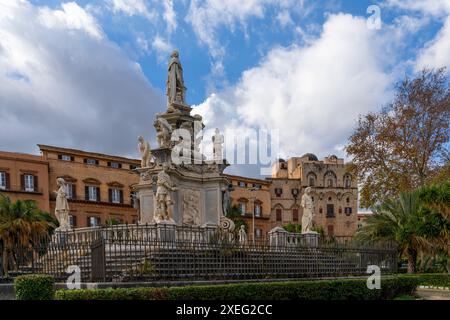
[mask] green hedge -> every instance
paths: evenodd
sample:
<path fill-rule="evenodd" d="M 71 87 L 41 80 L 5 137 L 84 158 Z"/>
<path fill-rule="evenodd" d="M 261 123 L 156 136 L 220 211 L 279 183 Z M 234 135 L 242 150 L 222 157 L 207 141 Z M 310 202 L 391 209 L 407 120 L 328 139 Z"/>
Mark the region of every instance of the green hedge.
<path fill-rule="evenodd" d="M 415 275 L 405 275 L 405 277 L 412 277 L 418 279 L 418 285 L 426 286 L 441 287 L 445 287 L 450 288 L 450 274 L 417 274 Z"/>
<path fill-rule="evenodd" d="M 56 299 L 61 300 L 237 300 L 241 299 L 246 300 L 345 300 L 349 299 L 356 300 L 370 300 L 391 299 L 399 295 L 408 295 L 413 293 L 418 283 L 416 278 L 399 276 L 381 278 L 381 290 L 368 290 L 366 284 L 366 279 L 349 279 L 305 281 L 271 282 L 192 286 L 156 288 L 133 288 L 70 290 L 60 290 L 56 292 Z"/>
<path fill-rule="evenodd" d="M 17 300 L 53 300 L 55 292 L 54 285 L 55 282 L 53 277 L 48 275 L 26 275 L 15 278 L 14 283 L 14 287 Z"/>

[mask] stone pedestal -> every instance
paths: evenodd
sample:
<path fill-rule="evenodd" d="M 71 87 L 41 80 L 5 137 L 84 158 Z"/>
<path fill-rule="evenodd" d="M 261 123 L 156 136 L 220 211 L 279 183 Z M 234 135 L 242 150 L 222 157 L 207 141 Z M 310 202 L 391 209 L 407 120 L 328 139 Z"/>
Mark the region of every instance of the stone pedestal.
<path fill-rule="evenodd" d="M 169 244 L 174 244 L 176 239 L 176 229 L 175 231 L 176 226 L 174 222 L 168 221 L 161 221 L 156 225 L 157 233 L 157 239 L 162 243 Z"/>
<path fill-rule="evenodd" d="M 287 243 L 287 238 L 288 232 L 284 229 L 280 227 L 275 227 L 268 233 L 269 235 L 269 240 L 270 246 L 272 246 L 276 248 L 282 248 L 286 247 Z"/>
<path fill-rule="evenodd" d="M 64 246 L 66 245 L 68 241 L 68 237 L 67 232 L 61 231 L 55 231 L 55 232 L 53 235 L 53 243 L 57 244 L 58 245 Z"/>
<path fill-rule="evenodd" d="M 304 245 L 310 247 L 317 247 L 319 244 L 319 235 L 318 233 L 313 231 L 308 231 L 310 232 L 302 233 L 302 245 Z"/>

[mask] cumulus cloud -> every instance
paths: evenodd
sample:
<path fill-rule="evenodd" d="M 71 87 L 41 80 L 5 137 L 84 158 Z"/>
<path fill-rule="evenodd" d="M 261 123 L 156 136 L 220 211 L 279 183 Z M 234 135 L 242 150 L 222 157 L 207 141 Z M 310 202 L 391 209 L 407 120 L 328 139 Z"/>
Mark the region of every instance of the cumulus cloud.
<path fill-rule="evenodd" d="M 135 153 L 136 138 L 140 133 L 149 138 L 153 133 L 152 123 L 153 113 L 162 111 L 164 103 L 163 94 L 148 82 L 138 64 L 128 59 L 117 45 L 108 40 L 94 19 L 84 9 L 73 3 L 64 4 L 60 9 L 51 9 L 33 5 L 26 1 L 0 1 L 0 149 L 29 152 L 37 149 L 35 145 L 39 143 L 86 149 L 115 154 L 130 155 Z"/>
<path fill-rule="evenodd" d="M 416 71 L 417 71 L 425 67 L 437 68 L 444 67 L 450 68 L 450 0 L 429 0 L 425 1 L 421 0 L 388 0 L 385 5 L 388 6 L 401 9 L 410 12 L 419 12 L 422 14 L 420 27 L 422 27 L 429 18 L 433 18 L 442 21 L 442 28 L 437 32 L 436 36 L 425 45 L 419 52 L 414 66 Z"/>
<path fill-rule="evenodd" d="M 348 15 L 340 14 L 329 16 L 319 38 L 304 47 L 295 46 L 277 47 L 271 50 L 258 66 L 244 72 L 238 83 L 222 92 L 213 94 L 203 103 L 195 107 L 194 111 L 204 116 L 207 126 L 221 128 L 223 132 L 228 129 L 259 128 L 268 130 L 279 129 L 281 156 L 294 156 L 309 152 L 324 156 L 332 152 L 344 157 L 342 147 L 355 125 L 359 114 L 376 109 L 390 97 L 389 85 L 393 82 L 383 69 L 383 53 L 375 32 L 368 29 L 365 20 Z"/>
<path fill-rule="evenodd" d="M 130 16 L 140 15 L 145 17 L 151 21 L 152 21 L 157 17 L 157 13 L 149 10 L 144 0 L 108 0 L 108 2 L 114 12 L 122 12 L 127 15 Z"/>

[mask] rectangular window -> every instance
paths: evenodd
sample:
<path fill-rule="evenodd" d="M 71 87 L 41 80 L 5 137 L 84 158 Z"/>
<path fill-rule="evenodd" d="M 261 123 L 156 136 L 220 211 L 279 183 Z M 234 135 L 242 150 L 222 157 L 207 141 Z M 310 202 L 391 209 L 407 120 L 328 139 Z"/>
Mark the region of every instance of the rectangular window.
<path fill-rule="evenodd" d="M 0 189 L 5 190 L 7 186 L 6 179 L 6 172 L 2 172 L 4 171 L 0 172 Z"/>
<path fill-rule="evenodd" d="M 100 217 L 88 217 L 88 226 L 91 227 L 97 227 L 101 225 L 101 222 Z"/>
<path fill-rule="evenodd" d="M 121 203 L 121 190 L 116 188 L 112 188 L 111 190 L 110 188 L 110 198 L 111 196 L 110 202 L 115 203 Z"/>
<path fill-rule="evenodd" d="M 282 221 L 282 210 L 280 209 L 276 209 L 276 221 Z"/>
<path fill-rule="evenodd" d="M 262 235 L 262 229 L 258 228 L 255 228 L 255 236 L 256 238 L 260 238 Z"/>
<path fill-rule="evenodd" d="M 76 185 L 68 183 L 70 184 L 67 184 L 67 195 L 68 199 L 75 199 L 76 197 L 75 186 Z"/>
<path fill-rule="evenodd" d="M 252 186 L 253 188 L 258 189 L 258 190 L 262 188 L 261 184 L 253 183 Z"/>
<path fill-rule="evenodd" d="M 309 180 L 309 186 L 314 186 L 315 184 L 315 179 L 312 177 L 310 177 Z"/>
<path fill-rule="evenodd" d="M 334 211 L 334 205 L 332 204 L 327 204 L 327 211 L 326 213 L 327 217 L 333 217 L 335 216 Z"/>
<path fill-rule="evenodd" d="M 282 193 L 282 188 L 275 188 L 275 191 L 274 189 L 276 196 L 277 197 L 281 197 Z"/>
<path fill-rule="evenodd" d="M 244 188 L 248 185 L 244 182 L 238 182 L 238 186 Z"/>
<path fill-rule="evenodd" d="M 245 215 L 246 211 L 246 204 L 244 202 L 240 202 L 239 205 L 239 209 L 241 213 L 241 215 Z"/>
<path fill-rule="evenodd" d="M 72 215 L 69 215 L 69 223 L 71 228 L 75 228 L 77 225 L 77 223 L 76 216 Z"/>
<path fill-rule="evenodd" d="M 112 168 L 118 169 L 122 168 L 122 167 L 121 163 L 115 162 L 108 162 L 108 166 Z"/>
<path fill-rule="evenodd" d="M 299 216 L 298 209 L 296 208 L 294 209 L 293 210 L 293 221 L 297 221 L 299 220 Z"/>
<path fill-rule="evenodd" d="M 88 200 L 91 201 L 97 201 L 98 197 L 98 188 L 94 186 L 89 186 L 87 187 L 88 191 Z"/>
<path fill-rule="evenodd" d="M 34 192 L 35 190 L 35 186 L 34 181 L 35 183 L 35 178 L 33 175 L 29 174 L 25 174 L 24 177 L 24 190 L 28 192 Z"/>
<path fill-rule="evenodd" d="M 64 161 L 74 161 L 74 157 L 69 155 L 61 154 L 62 155 L 58 155 L 58 159 Z"/>
<path fill-rule="evenodd" d="M 130 165 L 130 170 L 134 170 L 138 167 L 136 165 Z"/>
<path fill-rule="evenodd" d="M 88 158 L 87 160 L 86 158 L 84 162 L 89 165 L 98 165 L 99 163 L 99 161 L 95 159 Z"/>
<path fill-rule="evenodd" d="M 254 213 L 256 217 L 261 217 L 261 213 L 262 209 L 261 210 L 261 205 L 260 203 L 256 203 L 254 209 Z"/>

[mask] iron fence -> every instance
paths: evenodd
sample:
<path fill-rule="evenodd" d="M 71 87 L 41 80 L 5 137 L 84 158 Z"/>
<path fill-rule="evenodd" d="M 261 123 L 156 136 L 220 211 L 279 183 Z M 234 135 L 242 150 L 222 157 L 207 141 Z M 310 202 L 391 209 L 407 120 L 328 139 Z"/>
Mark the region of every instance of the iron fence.
<path fill-rule="evenodd" d="M 366 274 L 367 265 L 378 265 L 384 273 L 395 273 L 397 269 L 397 248 L 390 243 L 362 244 L 348 238 L 340 239 L 316 238 L 316 243 L 302 235 L 284 234 L 283 242 L 275 241 L 273 237 L 259 238 L 249 241 L 240 241 L 236 234 L 221 231 L 219 227 L 190 227 L 165 224 L 152 225 L 125 225 L 79 229 L 66 232 L 59 232 L 49 237 L 35 239 L 26 245 L 3 246 L 0 251 L 2 263 L 0 269 L 8 270 L 9 277 L 29 273 L 42 273 L 54 275 L 57 280 L 67 280 L 69 266 L 78 266 L 82 281 L 111 281 L 198 280 L 260 279 L 356 276 Z"/>

